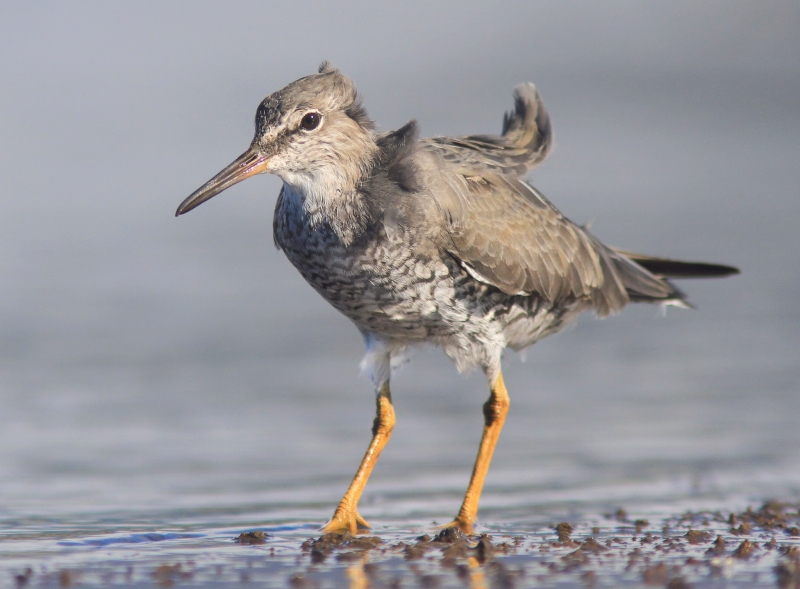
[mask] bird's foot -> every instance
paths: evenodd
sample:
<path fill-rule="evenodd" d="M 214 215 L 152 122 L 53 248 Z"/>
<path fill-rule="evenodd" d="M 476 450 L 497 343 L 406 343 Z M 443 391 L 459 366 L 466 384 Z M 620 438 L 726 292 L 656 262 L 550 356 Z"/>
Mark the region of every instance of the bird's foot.
<path fill-rule="evenodd" d="M 322 527 L 321 531 L 324 533 L 338 533 L 349 532 L 355 536 L 359 529 L 368 529 L 372 526 L 358 513 L 356 508 L 347 508 L 340 505 L 329 522 Z"/>
<path fill-rule="evenodd" d="M 442 525 L 436 527 L 440 529 L 453 528 L 458 528 L 467 535 L 474 535 L 474 530 L 472 522 L 460 517 L 456 517 L 452 522 Z"/>

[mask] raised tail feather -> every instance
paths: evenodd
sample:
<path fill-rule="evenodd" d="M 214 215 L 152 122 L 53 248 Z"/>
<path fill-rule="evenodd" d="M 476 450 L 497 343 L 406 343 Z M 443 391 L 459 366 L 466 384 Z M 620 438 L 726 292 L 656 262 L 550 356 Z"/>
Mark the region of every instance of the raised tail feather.
<path fill-rule="evenodd" d="M 531 169 L 545 160 L 552 148 L 553 135 L 548 113 L 538 92 L 532 83 L 524 83 L 514 89 L 514 110 L 505 114 L 503 120 L 502 135 L 474 135 L 458 137 L 433 137 L 426 141 L 436 146 L 445 154 L 445 159 L 453 162 L 454 167 L 459 165 L 472 174 L 487 170 L 521 177 Z"/>
<path fill-rule="evenodd" d="M 502 137 L 508 149 L 516 149 L 522 152 L 515 158 L 528 170 L 540 163 L 548 156 L 552 146 L 553 135 L 549 117 L 542 100 L 534 85 L 530 83 L 518 85 L 514 90 L 514 96 L 515 108 L 513 112 L 508 112 L 504 115 L 502 131 Z"/>

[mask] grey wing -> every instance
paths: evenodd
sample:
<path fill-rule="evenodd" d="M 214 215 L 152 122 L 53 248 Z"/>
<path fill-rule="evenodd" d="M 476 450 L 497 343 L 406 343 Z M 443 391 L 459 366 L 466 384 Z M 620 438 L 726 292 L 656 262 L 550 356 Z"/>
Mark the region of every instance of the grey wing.
<path fill-rule="evenodd" d="M 529 83 L 515 87 L 515 111 L 504 116 L 502 136 L 479 135 L 454 138 L 440 137 L 421 140 L 417 148 L 414 167 L 442 215 L 443 232 L 439 237 L 441 247 L 459 260 L 475 279 L 491 284 L 511 295 L 536 294 L 554 303 L 571 298 L 589 301 L 598 314 L 605 315 L 618 311 L 629 301 L 667 301 L 681 298 L 680 293 L 666 281 L 652 274 L 621 253 L 605 246 L 587 231 L 568 220 L 534 188 L 518 178 L 547 157 L 552 145 L 552 132 L 548 115 L 534 85 Z"/>
<path fill-rule="evenodd" d="M 509 175 L 521 176 L 544 160 L 549 153 L 552 145 L 552 131 L 548 114 L 538 92 L 533 84 L 527 83 L 516 87 L 514 92 L 515 110 L 504 115 L 502 136 L 486 135 L 478 135 L 459 137 L 435 137 L 421 141 L 423 149 L 436 152 L 451 168 L 469 170 L 473 172 L 491 172 Z"/>
<path fill-rule="evenodd" d="M 655 300 L 670 300 L 676 293 L 670 285 L 604 245 L 582 228 L 569 221 L 534 188 L 521 180 L 490 174 L 471 176 L 447 172 L 438 174 L 438 182 L 431 192 L 443 216 L 445 226 L 442 247 L 459 260 L 473 278 L 495 286 L 508 294 L 517 295 L 536 294 L 553 303 L 575 299 L 590 301 L 593 308 L 600 316 L 619 311 L 629 300 L 629 295 L 640 295 Z"/>

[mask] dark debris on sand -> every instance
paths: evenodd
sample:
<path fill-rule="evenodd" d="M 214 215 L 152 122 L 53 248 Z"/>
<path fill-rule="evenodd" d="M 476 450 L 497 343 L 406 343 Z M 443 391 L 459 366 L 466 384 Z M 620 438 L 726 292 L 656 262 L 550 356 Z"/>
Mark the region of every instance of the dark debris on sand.
<path fill-rule="evenodd" d="M 457 531 L 446 530 L 435 537 L 421 536 L 412 544 L 399 546 L 408 562 L 426 558 L 438 545 L 440 566 L 455 570 L 461 579 L 469 579 L 476 565 L 496 573 L 494 579 L 504 579 L 499 586 L 513 586 L 529 567 L 528 576 L 546 585 L 562 577 L 578 580 L 585 587 L 606 586 L 620 568 L 618 563 L 624 563 L 626 573 L 637 575 L 643 585 L 680 589 L 706 585 L 714 579 L 735 578 L 740 571 L 751 570 L 752 579 L 763 579 L 757 584 L 792 589 L 800 589 L 800 545 L 796 540 L 800 526 L 800 505 L 769 500 L 756 510 L 750 507 L 738 513 L 692 512 L 651 525 L 648 520 L 631 517 L 622 508 L 607 517 L 616 523 L 615 529 L 562 522 L 549 528 L 555 533 L 555 542 L 540 535 L 533 539 L 520 538 L 513 542 L 496 543 L 490 536 L 465 537 Z M 511 571 L 504 557 L 521 552 L 538 556 L 534 564 Z"/>
<path fill-rule="evenodd" d="M 204 564 L 174 560 L 130 567 L 126 562 L 110 573 L 80 567 L 44 569 L 20 566 L 5 581 L 17 589 L 40 587 L 142 586 L 171 587 L 263 585 L 310 589 L 341 586 L 376 589 L 410 587 L 560 588 L 647 587 L 682 589 L 712 587 L 774 587 L 778 589 L 800 589 L 800 505 L 772 501 L 737 512 L 693 511 L 659 519 L 648 513 L 648 520 L 622 509 L 583 522 L 579 518 L 530 528 L 525 532 L 467 535 L 453 527 L 421 535 L 395 530 L 379 535 L 326 534 L 305 540 L 280 532 L 247 531 L 232 539 L 242 547 L 236 561 L 223 565 L 218 560 Z M 273 584 L 278 570 L 281 585 Z"/>
<path fill-rule="evenodd" d="M 367 552 L 383 544 L 383 540 L 376 536 L 354 536 L 348 532 L 341 533 L 328 533 L 317 539 L 310 538 L 303 543 L 301 547 L 304 552 L 309 552 L 313 564 L 323 563 L 334 550 L 340 551 L 336 558 L 341 562 L 362 560 Z"/>
<path fill-rule="evenodd" d="M 238 537 L 234 539 L 235 542 L 246 545 L 258 545 L 265 544 L 268 537 L 268 534 L 260 530 L 241 533 Z"/>

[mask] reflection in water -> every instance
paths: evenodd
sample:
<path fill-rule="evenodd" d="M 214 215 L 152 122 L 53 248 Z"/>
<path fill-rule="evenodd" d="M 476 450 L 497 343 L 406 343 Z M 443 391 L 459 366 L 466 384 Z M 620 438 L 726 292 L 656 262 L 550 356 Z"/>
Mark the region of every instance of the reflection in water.
<path fill-rule="evenodd" d="M 347 569 L 347 574 L 350 584 L 350 589 L 367 589 L 370 585 L 364 570 L 364 561 L 349 565 Z"/>
<path fill-rule="evenodd" d="M 469 583 L 470 589 L 487 589 L 486 580 L 481 565 L 475 557 L 471 557 L 468 559 L 469 573 Z"/>

